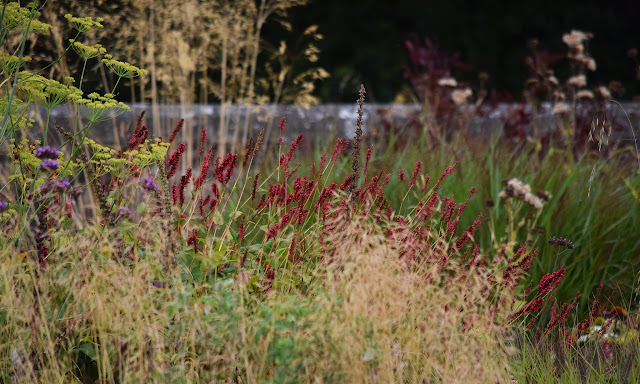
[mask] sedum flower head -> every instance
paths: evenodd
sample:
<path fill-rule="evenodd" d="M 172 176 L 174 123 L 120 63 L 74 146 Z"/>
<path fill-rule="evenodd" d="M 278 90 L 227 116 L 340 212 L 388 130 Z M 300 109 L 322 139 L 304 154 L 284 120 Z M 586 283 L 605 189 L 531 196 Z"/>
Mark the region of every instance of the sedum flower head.
<path fill-rule="evenodd" d="M 607 87 L 603 86 L 599 86 L 597 89 L 597 91 L 600 95 L 602 97 L 606 99 L 612 98 L 611 97 L 611 93 Z"/>
<path fill-rule="evenodd" d="M 444 87 L 444 86 L 453 87 L 457 87 L 457 82 L 454 78 L 448 77 L 446 78 L 442 78 L 438 80 L 438 85 Z"/>
<path fill-rule="evenodd" d="M 587 33 L 577 30 L 573 30 L 568 34 L 564 34 L 562 39 L 564 43 L 571 48 L 581 50 L 583 47 L 583 42 L 591 38 L 591 34 Z"/>
<path fill-rule="evenodd" d="M 101 44 L 89 45 L 84 44 L 73 39 L 70 39 L 71 46 L 76 53 L 85 60 L 89 60 L 90 59 L 106 53 L 106 50 Z"/>
<path fill-rule="evenodd" d="M 504 190 L 499 193 L 499 197 L 502 199 L 507 199 L 513 197 L 519 198 L 538 209 L 542 208 L 544 204 L 541 198 L 532 194 L 531 189 L 529 185 L 524 183 L 516 178 L 512 178 L 506 182 L 507 186 Z"/>
<path fill-rule="evenodd" d="M 569 113 L 573 110 L 572 109 L 570 105 L 564 102 L 557 102 L 553 107 L 552 113 L 555 114 L 562 114 Z"/>
<path fill-rule="evenodd" d="M 147 74 L 147 71 L 139 68 L 129 63 L 113 59 L 110 55 L 106 55 L 102 62 L 112 71 L 119 77 L 132 78 L 145 75 Z"/>
<path fill-rule="evenodd" d="M 464 89 L 457 89 L 453 91 L 452 90 L 451 97 L 452 99 L 456 105 L 460 105 L 466 103 L 468 99 L 472 96 L 472 90 L 468 88 Z"/>
<path fill-rule="evenodd" d="M 576 93 L 576 98 L 581 99 L 592 99 L 594 98 L 594 94 L 592 91 L 586 90 L 581 90 Z"/>
<path fill-rule="evenodd" d="M 577 87 L 583 87 L 587 85 L 586 77 L 583 73 L 579 75 L 574 76 L 570 77 L 567 81 L 567 84 Z"/>
<path fill-rule="evenodd" d="M 94 20 L 93 18 L 89 17 L 75 17 L 70 14 L 66 14 L 64 17 L 69 21 L 74 28 L 80 32 L 86 32 L 91 30 L 95 28 L 103 28 L 103 25 L 101 23 L 104 19 L 99 17 Z"/>

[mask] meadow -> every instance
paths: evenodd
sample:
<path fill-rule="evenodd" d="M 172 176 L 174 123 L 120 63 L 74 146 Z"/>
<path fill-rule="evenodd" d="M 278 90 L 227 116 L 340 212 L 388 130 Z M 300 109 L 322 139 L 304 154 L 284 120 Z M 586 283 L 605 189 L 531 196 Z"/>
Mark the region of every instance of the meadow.
<path fill-rule="evenodd" d="M 52 25 L 40 22 L 39 6 L 7 3 L 2 7 L 1 107 L 0 242 L 0 382 L 5 383 L 300 383 L 304 382 L 439 383 L 631 383 L 640 380 L 640 328 L 637 269 L 640 263 L 640 159 L 632 123 L 621 128 L 635 140 L 614 140 L 614 124 L 605 107 L 614 104 L 609 88 L 587 90 L 585 73 L 596 68 L 585 48 L 590 36 L 576 30 L 564 36 L 573 73 L 561 83 L 534 51 L 525 100 L 512 112 L 502 135 L 478 138 L 468 131 L 470 112 L 490 96 L 456 81 L 448 72 L 454 61 L 432 46 L 409 46 L 413 64 L 409 78 L 417 103 L 423 106 L 411 127 L 389 125 L 384 135 L 368 136 L 362 118 L 367 91 L 360 87 L 355 137 L 320 140 L 311 152 L 301 153 L 302 134 L 289 142 L 283 138 L 296 130 L 282 117 L 256 136 L 240 134 L 227 141 L 230 130 L 192 133 L 183 119 L 162 135 L 140 115 L 122 148 L 110 148 L 92 139 L 92 126 L 129 108 L 117 99 L 119 87 L 151 75 L 145 70 L 109 55 L 103 46 L 81 42 L 82 36 L 102 27 L 100 18 L 65 16 L 75 32 L 63 54 L 77 54 L 82 64 L 79 77 L 56 80 L 46 76 L 54 63 L 33 69 L 25 52 L 34 34 L 49 34 Z M 89 92 L 90 61 L 99 61 L 116 79 L 109 93 Z M 534 115 L 544 100 L 551 104 L 557 127 L 537 127 Z M 77 115 L 73 123 L 63 127 L 48 119 L 54 108 L 69 108 Z M 48 112 L 43 130 L 36 130 L 27 113 L 31 105 L 44 106 Z"/>

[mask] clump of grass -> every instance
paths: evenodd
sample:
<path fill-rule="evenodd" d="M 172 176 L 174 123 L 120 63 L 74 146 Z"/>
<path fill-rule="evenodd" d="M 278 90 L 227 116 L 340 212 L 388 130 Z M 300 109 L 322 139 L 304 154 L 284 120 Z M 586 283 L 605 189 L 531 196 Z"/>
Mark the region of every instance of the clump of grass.
<path fill-rule="evenodd" d="M 505 290 L 494 296 L 487 293 L 495 291 L 495 268 L 457 258 L 449 258 L 444 263 L 435 250 L 424 248 L 424 244 L 438 241 L 437 231 L 421 239 L 412 238 L 410 229 L 396 223 L 377 224 L 372 218 L 358 217 L 348 222 L 337 216 L 337 229 L 330 239 L 335 246 L 335 253 L 325 260 L 328 266 L 323 284 L 327 292 L 325 309 L 331 316 L 331 325 L 328 331 L 338 343 L 341 372 L 348 372 L 347 382 L 483 382 L 505 382 L 509 374 L 508 358 L 513 351 L 507 337 L 510 326 L 503 321 L 509 313 L 509 307 L 498 304 L 503 300 L 510 302 L 514 299 L 513 292 Z M 418 260 L 412 261 L 411 256 L 417 248 L 423 250 L 417 254 Z"/>

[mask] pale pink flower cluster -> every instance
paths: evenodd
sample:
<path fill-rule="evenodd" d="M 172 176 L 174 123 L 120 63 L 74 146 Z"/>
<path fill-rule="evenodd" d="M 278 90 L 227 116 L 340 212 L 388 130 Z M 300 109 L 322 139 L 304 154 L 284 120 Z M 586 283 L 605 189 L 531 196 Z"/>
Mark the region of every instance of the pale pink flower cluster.
<path fill-rule="evenodd" d="M 438 84 L 439 86 L 446 87 L 444 86 L 453 87 L 457 87 L 457 81 L 453 78 L 449 77 L 447 78 L 443 78 L 439 79 Z"/>
<path fill-rule="evenodd" d="M 451 97 L 455 104 L 460 105 L 466 102 L 472 95 L 472 90 L 468 88 L 460 90 L 459 88 L 453 91 L 452 90 Z"/>
<path fill-rule="evenodd" d="M 592 99 L 594 98 L 594 94 L 592 91 L 586 90 L 581 90 L 576 93 L 576 98 L 581 99 Z"/>
<path fill-rule="evenodd" d="M 541 198 L 531 193 L 531 189 L 529 185 L 524 183 L 517 178 L 513 178 L 508 180 L 506 189 L 499 193 L 499 197 L 502 199 L 506 199 L 512 197 L 519 198 L 538 209 L 542 208 L 544 204 Z M 547 192 L 546 195 L 551 196 Z"/>
<path fill-rule="evenodd" d="M 569 113 L 573 110 L 572 109 L 570 105 L 564 102 L 557 102 L 554 106 L 552 112 L 554 114 L 560 114 Z"/>
<path fill-rule="evenodd" d="M 596 71 L 596 61 L 586 53 L 584 43 L 593 37 L 592 33 L 587 33 L 576 30 L 572 30 L 571 33 L 563 35 L 563 42 L 570 48 L 569 57 L 579 62 L 590 71 Z"/>
<path fill-rule="evenodd" d="M 568 34 L 564 34 L 562 39 L 564 43 L 568 45 L 570 48 L 582 51 L 584 48 L 583 42 L 588 40 L 591 35 L 578 30 L 573 30 Z"/>
<path fill-rule="evenodd" d="M 579 75 L 573 76 L 568 79 L 567 83 L 572 86 L 577 87 L 582 87 L 586 86 L 587 82 L 586 81 L 586 77 L 583 73 Z"/>

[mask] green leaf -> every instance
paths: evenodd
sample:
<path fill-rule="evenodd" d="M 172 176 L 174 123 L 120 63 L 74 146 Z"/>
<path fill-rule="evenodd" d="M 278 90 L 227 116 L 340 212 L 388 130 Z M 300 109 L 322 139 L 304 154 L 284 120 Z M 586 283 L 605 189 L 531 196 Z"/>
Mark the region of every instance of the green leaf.
<path fill-rule="evenodd" d="M 637 202 L 640 202 L 640 192 L 632 185 L 628 179 L 629 178 L 623 178 L 623 180 L 625 184 L 629 189 L 632 195 Z"/>
<path fill-rule="evenodd" d="M 146 210 L 146 203 L 140 203 L 137 208 L 136 211 L 141 214 Z"/>
<path fill-rule="evenodd" d="M 72 349 L 70 353 L 82 353 L 88 357 L 93 361 L 96 361 L 96 355 L 94 345 L 91 343 L 85 343 L 77 347 Z"/>

